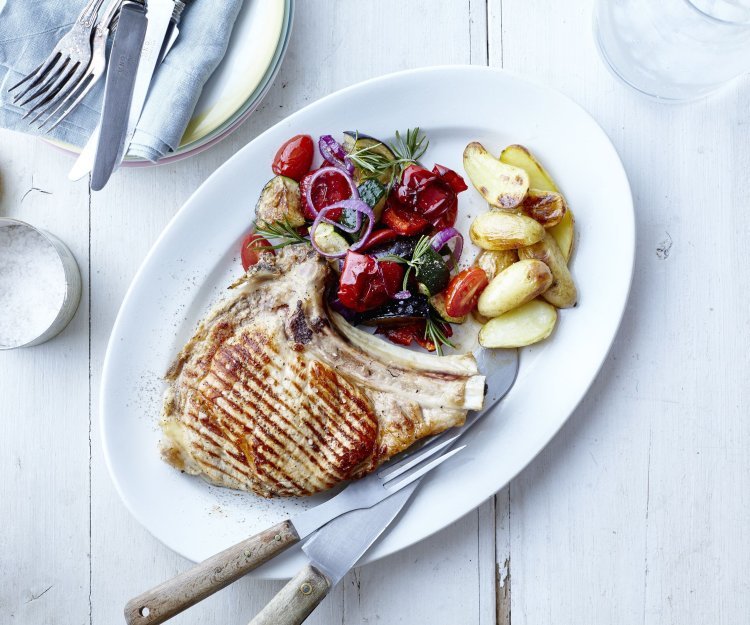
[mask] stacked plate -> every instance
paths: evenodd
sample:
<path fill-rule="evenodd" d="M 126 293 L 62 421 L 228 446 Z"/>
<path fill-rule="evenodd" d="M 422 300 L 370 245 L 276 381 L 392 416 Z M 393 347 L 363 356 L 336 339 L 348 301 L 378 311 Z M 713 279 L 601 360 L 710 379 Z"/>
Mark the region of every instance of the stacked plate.
<path fill-rule="evenodd" d="M 268 91 L 279 69 L 288 45 L 293 17 L 294 0 L 245 0 L 234 28 L 224 59 L 206 84 L 180 145 L 175 152 L 160 160 L 159 164 L 171 163 L 196 154 L 214 145 L 233 132 L 258 106 Z M 128 157 L 123 165 L 135 167 L 147 167 L 155 164 L 146 160 Z M 74 154 L 78 153 L 80 149 L 53 141 L 56 146 Z"/>

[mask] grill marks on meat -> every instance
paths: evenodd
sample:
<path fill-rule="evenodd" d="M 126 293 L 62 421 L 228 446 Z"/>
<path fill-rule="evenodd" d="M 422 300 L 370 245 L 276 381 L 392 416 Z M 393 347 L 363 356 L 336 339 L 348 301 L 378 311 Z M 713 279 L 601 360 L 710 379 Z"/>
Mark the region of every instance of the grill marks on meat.
<path fill-rule="evenodd" d="M 162 425 L 162 455 L 167 462 L 191 474 L 198 474 L 215 484 L 271 496 L 306 495 L 325 490 L 345 480 L 362 475 L 422 437 L 464 421 L 467 383 L 481 375 L 417 371 L 401 363 L 384 363 L 353 345 L 330 324 L 321 301 L 329 266 L 303 245 L 282 249 L 274 260 L 269 254 L 236 285 L 233 295 L 211 312 L 170 369 Z M 449 390 L 424 388 L 425 383 L 441 384 Z"/>

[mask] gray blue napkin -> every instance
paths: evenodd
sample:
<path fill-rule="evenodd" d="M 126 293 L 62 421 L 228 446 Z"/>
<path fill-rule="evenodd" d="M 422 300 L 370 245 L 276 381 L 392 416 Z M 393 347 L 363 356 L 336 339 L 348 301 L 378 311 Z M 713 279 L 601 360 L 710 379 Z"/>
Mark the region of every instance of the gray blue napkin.
<path fill-rule="evenodd" d="M 183 12 L 179 37 L 166 59 L 156 70 L 129 154 L 155 161 L 177 148 L 205 84 L 224 56 L 232 30 L 243 0 L 191 0 Z M 35 134 L 35 127 L 20 118 L 27 112 L 13 103 L 13 95 L 7 90 L 39 65 L 49 54 L 57 42 L 72 25 L 87 0 L 0 0 L 0 127 Z M 100 82 L 76 109 L 47 136 L 80 147 L 84 145 L 98 122 L 104 83 L 103 77 Z"/>

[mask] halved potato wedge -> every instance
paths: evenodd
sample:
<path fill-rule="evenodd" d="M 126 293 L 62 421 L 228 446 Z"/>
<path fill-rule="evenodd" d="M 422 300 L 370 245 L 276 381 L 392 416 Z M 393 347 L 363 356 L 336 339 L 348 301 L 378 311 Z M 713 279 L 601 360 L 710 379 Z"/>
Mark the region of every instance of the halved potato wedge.
<path fill-rule="evenodd" d="M 535 299 L 525 304 L 487 322 L 479 332 L 479 342 L 483 347 L 492 348 L 515 348 L 527 346 L 545 339 L 551 334 L 555 327 L 558 315 L 556 308 L 543 300 Z"/>
<path fill-rule="evenodd" d="M 529 188 L 529 177 L 524 169 L 502 163 L 492 155 L 478 142 L 472 142 L 466 146 L 463 157 L 464 168 L 472 183 L 484 198 L 493 206 L 505 209 L 513 209 L 521 203 Z"/>
<path fill-rule="evenodd" d="M 515 167 L 523 169 L 527 173 L 531 188 L 559 193 L 559 190 L 554 183 L 551 177 L 539 162 L 525 146 L 516 144 L 506 147 L 502 152 L 499 159 L 502 163 Z"/>
<path fill-rule="evenodd" d="M 471 240 L 480 247 L 487 250 L 510 250 L 531 245 L 541 240 L 544 236 L 545 230 L 538 222 L 524 215 L 497 210 L 492 210 L 477 217 L 472 224 L 470 230 Z"/>
<path fill-rule="evenodd" d="M 550 234 L 554 237 L 566 261 L 569 261 L 573 251 L 575 232 L 575 220 L 572 212 L 568 209 L 560 222 L 556 225 L 549 229 Z"/>
<path fill-rule="evenodd" d="M 479 297 L 477 308 L 480 314 L 486 317 L 496 317 L 533 299 L 548 289 L 553 284 L 553 277 L 551 271 L 545 263 L 532 259 L 526 259 L 515 263 L 500 273 L 492 280 Z"/>
<path fill-rule="evenodd" d="M 575 305 L 577 298 L 577 290 L 563 255 L 551 233 L 545 233 L 545 237 L 538 243 L 518 250 L 519 259 L 534 259 L 544 263 L 551 271 L 554 281 L 542 296 L 549 302 L 559 308 L 569 308 Z"/>
<path fill-rule="evenodd" d="M 558 193 L 549 191 L 545 191 L 531 188 L 528 192 L 521 204 L 520 207 L 522 213 L 538 222 L 545 228 L 550 228 L 560 223 L 567 211 L 566 203 L 562 195 Z"/>
<path fill-rule="evenodd" d="M 508 165 L 522 168 L 526 171 L 529 177 L 531 187 L 538 190 L 559 193 L 559 190 L 549 174 L 527 148 L 521 145 L 511 145 L 504 149 L 500 156 L 500 161 Z M 561 221 L 550 230 L 567 262 L 572 254 L 574 239 L 574 216 L 569 207 Z"/>
<path fill-rule="evenodd" d="M 518 261 L 518 255 L 516 250 L 482 250 L 474 261 L 474 265 L 484 270 L 487 276 L 489 282 L 497 275 L 511 265 Z"/>

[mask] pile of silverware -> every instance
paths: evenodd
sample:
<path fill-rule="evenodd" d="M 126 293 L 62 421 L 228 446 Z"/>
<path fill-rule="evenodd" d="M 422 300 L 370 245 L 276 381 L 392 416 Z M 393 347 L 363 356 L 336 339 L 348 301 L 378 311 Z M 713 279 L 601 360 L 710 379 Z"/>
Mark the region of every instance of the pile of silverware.
<path fill-rule="evenodd" d="M 13 102 L 30 107 L 24 118 L 31 117 L 30 123 L 49 132 L 59 125 L 81 102 L 90 92 L 96 83 L 106 74 L 105 91 L 100 120 L 69 176 L 75 181 L 92 171 L 91 186 L 93 190 L 101 190 L 127 153 L 145 102 L 155 69 L 168 53 L 177 38 L 179 19 L 186 4 L 180 0 L 110 0 L 100 17 L 99 12 L 104 0 L 89 0 L 74 24 L 40 65 L 9 90 L 17 91 Z M 108 60 L 106 53 L 110 32 L 115 34 Z"/>

